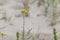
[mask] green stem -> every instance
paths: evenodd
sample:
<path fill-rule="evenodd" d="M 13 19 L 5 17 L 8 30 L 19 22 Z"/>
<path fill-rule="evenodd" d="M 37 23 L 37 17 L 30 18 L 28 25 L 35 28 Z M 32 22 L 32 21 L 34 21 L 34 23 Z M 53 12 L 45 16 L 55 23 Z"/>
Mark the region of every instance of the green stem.
<path fill-rule="evenodd" d="M 22 40 L 25 40 L 25 35 L 24 37 L 25 33 L 25 27 L 24 29 L 25 23 L 25 18 L 23 13 L 23 29 Z"/>
<path fill-rule="evenodd" d="M 48 7 L 45 7 L 45 16 L 47 16 L 48 12 Z"/>
<path fill-rule="evenodd" d="M 17 40 L 19 40 L 19 32 L 16 33 Z"/>
<path fill-rule="evenodd" d="M 54 40 L 58 40 L 57 39 L 56 29 L 54 28 L 53 28 Z"/>
<path fill-rule="evenodd" d="M 4 37 L 2 35 L 2 40 L 4 40 Z"/>

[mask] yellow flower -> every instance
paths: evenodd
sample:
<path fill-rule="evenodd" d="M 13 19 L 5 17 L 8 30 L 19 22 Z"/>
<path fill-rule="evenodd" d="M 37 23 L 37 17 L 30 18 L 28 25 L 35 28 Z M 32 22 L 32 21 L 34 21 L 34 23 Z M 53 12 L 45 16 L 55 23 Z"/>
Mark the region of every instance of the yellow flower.
<path fill-rule="evenodd" d="M 1 36 L 4 36 L 5 34 L 5 32 L 0 32 Z"/>
<path fill-rule="evenodd" d="M 27 13 L 29 11 L 26 9 L 21 9 L 22 14 L 23 13 Z"/>

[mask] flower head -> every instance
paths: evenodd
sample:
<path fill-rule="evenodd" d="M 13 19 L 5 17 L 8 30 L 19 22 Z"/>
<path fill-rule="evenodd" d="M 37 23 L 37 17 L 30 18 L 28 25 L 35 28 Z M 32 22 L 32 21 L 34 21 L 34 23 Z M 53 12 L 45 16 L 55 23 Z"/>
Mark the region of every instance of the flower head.
<path fill-rule="evenodd" d="M 4 36 L 5 34 L 5 32 L 0 32 L 1 36 Z"/>
<path fill-rule="evenodd" d="M 21 9 L 22 14 L 23 13 L 27 13 L 29 11 L 26 9 Z"/>

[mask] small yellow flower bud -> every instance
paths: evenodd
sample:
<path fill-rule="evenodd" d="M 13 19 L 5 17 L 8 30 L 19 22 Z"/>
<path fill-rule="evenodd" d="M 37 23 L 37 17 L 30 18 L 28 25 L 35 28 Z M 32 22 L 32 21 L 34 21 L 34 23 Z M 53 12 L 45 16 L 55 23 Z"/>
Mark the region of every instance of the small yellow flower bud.
<path fill-rule="evenodd" d="M 29 11 L 26 9 L 21 9 L 22 14 L 23 13 L 27 13 Z"/>
<path fill-rule="evenodd" d="M 4 36 L 5 34 L 5 32 L 0 32 L 1 36 Z"/>

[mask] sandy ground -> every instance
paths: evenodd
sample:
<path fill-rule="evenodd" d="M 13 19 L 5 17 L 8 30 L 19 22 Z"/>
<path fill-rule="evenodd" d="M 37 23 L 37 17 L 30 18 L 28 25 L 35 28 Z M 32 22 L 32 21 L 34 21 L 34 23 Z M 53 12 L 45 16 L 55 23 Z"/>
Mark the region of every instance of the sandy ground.
<path fill-rule="evenodd" d="M 6 21 L 2 19 L 1 21 L 0 19 L 0 28 L 3 28 L 1 29 L 0 30 L 1 31 L 7 32 L 6 33 L 5 40 L 16 40 L 16 35 L 15 37 L 17 30 L 17 28 L 20 33 L 22 31 L 23 23 L 23 19 L 21 15 L 21 11 L 20 13 L 21 8 L 23 8 L 24 7 L 22 3 L 23 0 L 22 1 L 20 0 L 22 2 L 19 2 L 19 0 L 5 0 L 7 1 L 2 0 L 0 8 L 1 12 L 2 13 L 6 12 L 7 19 L 9 19 L 11 17 L 10 21 L 8 23 L 8 20 Z M 32 28 L 32 33 L 35 33 L 33 34 L 37 33 L 38 29 L 41 34 L 40 35 L 40 39 L 39 40 L 53 40 L 53 37 L 52 28 L 53 27 L 49 26 L 49 22 L 46 20 L 48 19 L 41 14 L 45 13 L 41 10 L 43 10 L 43 7 L 42 6 L 38 8 L 37 6 L 37 2 L 33 4 L 30 4 L 31 8 L 30 6 L 30 11 L 29 12 L 30 16 L 29 17 L 25 17 L 25 30 L 27 31 Z M 60 35 L 59 37 L 60 33 L 60 27 L 59 29 L 60 24 L 59 22 L 56 26 L 58 39 L 59 40 L 59 39 Z M 3 14 L 0 14 L 1 17 L 0 18 L 2 18 Z M 16 17 L 16 15 L 20 15 L 20 17 Z M 41 16 L 36 16 L 39 15 Z M 1 36 L 0 39 L 1 40 Z M 35 39 L 37 40 L 39 39 Z M 18 4 L 18 5 L 17 6 L 17 4 Z M 18 8 L 17 9 L 17 7 L 18 7 Z M 59 9 L 59 8 L 58 7 L 58 9 Z"/>

